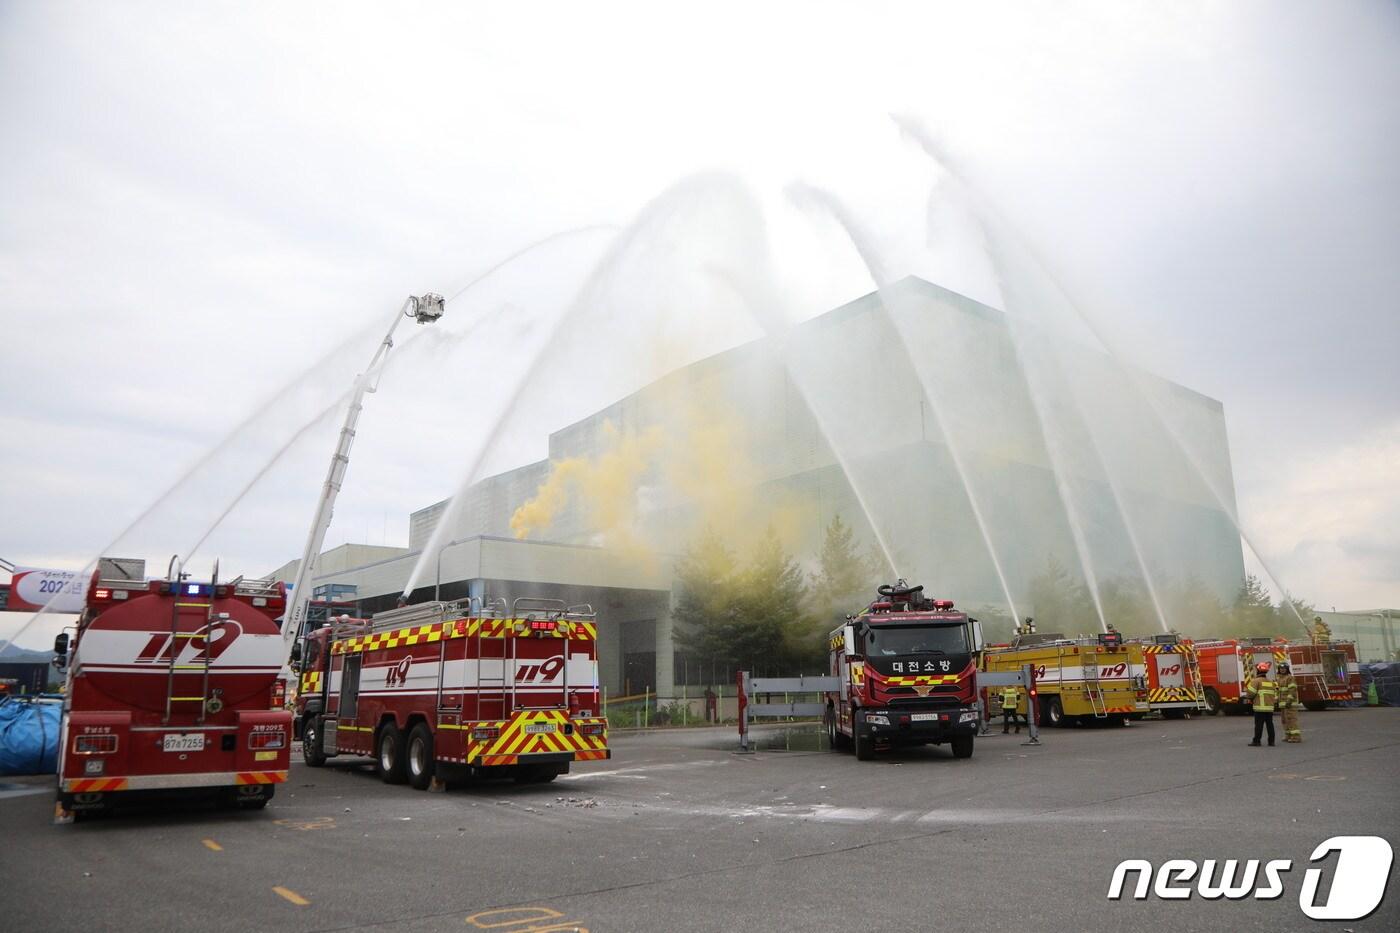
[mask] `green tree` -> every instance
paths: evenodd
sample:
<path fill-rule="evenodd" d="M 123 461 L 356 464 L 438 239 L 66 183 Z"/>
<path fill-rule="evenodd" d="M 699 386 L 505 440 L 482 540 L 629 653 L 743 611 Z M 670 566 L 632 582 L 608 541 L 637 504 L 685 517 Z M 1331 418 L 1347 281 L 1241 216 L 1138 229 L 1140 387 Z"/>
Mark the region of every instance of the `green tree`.
<path fill-rule="evenodd" d="M 804 608 L 805 586 L 801 570 L 783 548 L 775 532 L 770 528 L 741 567 L 719 536 L 709 529 L 683 554 L 676 567 L 677 591 L 673 613 L 678 647 L 696 657 L 739 666 L 759 664 L 780 669 L 790 668 L 797 660 L 791 645 L 811 624 Z"/>
<path fill-rule="evenodd" d="M 812 642 L 813 616 L 806 610 L 807 596 L 803 571 L 784 549 L 772 526 L 755 546 L 748 564 L 739 576 L 739 605 L 753 635 L 755 647 L 754 658 L 768 657 L 778 661 L 784 668 L 800 667 L 810 670 L 822 658 L 822 645 Z M 771 643 L 776 636 L 778 644 Z"/>
<path fill-rule="evenodd" d="M 1232 634 L 1242 636 L 1272 636 L 1277 634 L 1277 617 L 1270 594 L 1262 582 L 1254 574 L 1248 574 L 1245 578 L 1231 608 L 1230 615 Z"/>
<path fill-rule="evenodd" d="M 827 632 L 841 623 L 847 614 L 853 613 L 873 599 L 880 580 L 881 562 L 868 554 L 862 554 L 855 540 L 853 529 L 837 514 L 826 528 L 816 573 L 811 574 L 810 605 L 817 624 L 826 626 Z"/>
<path fill-rule="evenodd" d="M 676 564 L 676 596 L 672 614 L 675 625 L 675 640 L 681 649 L 698 657 L 734 663 L 733 646 L 726 634 L 738 611 L 735 581 L 736 567 L 734 557 L 713 529 L 706 528 L 699 538 L 687 548 Z"/>
<path fill-rule="evenodd" d="M 1193 574 L 1180 581 L 1167 583 L 1163 590 L 1165 607 L 1170 625 L 1184 634 L 1196 637 L 1210 636 L 1219 637 L 1229 634 L 1232 630 L 1229 614 L 1215 593 L 1197 576 Z"/>

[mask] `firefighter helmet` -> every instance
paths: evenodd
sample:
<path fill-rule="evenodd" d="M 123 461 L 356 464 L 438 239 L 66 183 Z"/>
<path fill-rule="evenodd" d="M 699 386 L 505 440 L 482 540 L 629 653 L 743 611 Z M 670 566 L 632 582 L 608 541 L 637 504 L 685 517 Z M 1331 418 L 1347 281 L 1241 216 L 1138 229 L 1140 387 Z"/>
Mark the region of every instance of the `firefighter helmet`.
<path fill-rule="evenodd" d="M 1264 661 L 1258 663 L 1256 666 L 1256 672 L 1261 675 L 1268 674 L 1270 667 L 1270 662 Z"/>
<path fill-rule="evenodd" d="M 1290 665 L 1286 662 L 1280 662 L 1278 668 L 1280 673 L 1285 674 L 1291 673 Z"/>

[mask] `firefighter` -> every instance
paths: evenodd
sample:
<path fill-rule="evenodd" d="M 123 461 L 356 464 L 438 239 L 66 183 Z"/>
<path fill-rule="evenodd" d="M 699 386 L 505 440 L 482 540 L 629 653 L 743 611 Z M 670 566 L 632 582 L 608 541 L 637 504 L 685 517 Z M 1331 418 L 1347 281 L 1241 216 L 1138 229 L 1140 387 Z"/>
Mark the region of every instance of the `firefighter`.
<path fill-rule="evenodd" d="M 1009 734 L 1010 726 L 1014 725 L 1017 735 L 1021 730 L 1021 725 L 1019 713 L 1020 689 L 1017 685 L 1009 685 L 1004 687 L 1001 696 L 1003 723 L 1003 734 Z"/>
<path fill-rule="evenodd" d="M 1275 746 L 1275 730 L 1273 720 L 1273 714 L 1277 693 L 1277 685 L 1268 678 L 1270 662 L 1260 662 L 1256 667 L 1254 676 L 1247 683 L 1247 695 L 1251 702 L 1254 713 L 1254 728 L 1253 739 L 1249 746 L 1260 747 L 1263 731 L 1267 729 L 1269 747 Z"/>
<path fill-rule="evenodd" d="M 1332 634 L 1329 626 L 1322 620 L 1320 616 L 1315 616 L 1311 633 L 1313 645 L 1325 645 L 1330 643 Z"/>
<path fill-rule="evenodd" d="M 1301 733 L 1298 710 L 1299 704 L 1298 687 L 1288 662 L 1281 662 L 1278 669 L 1278 705 L 1281 712 L 1284 735 L 1284 741 L 1288 743 L 1301 743 Z"/>

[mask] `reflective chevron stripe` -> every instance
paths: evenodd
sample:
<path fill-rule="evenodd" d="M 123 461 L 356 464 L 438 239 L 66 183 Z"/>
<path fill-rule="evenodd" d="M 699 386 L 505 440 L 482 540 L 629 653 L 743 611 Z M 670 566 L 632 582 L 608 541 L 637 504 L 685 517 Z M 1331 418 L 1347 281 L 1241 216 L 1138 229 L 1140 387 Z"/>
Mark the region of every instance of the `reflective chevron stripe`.
<path fill-rule="evenodd" d="M 485 727 L 499 728 L 502 732 L 498 737 L 480 742 L 473 740 L 469 743 L 467 762 L 485 766 L 492 765 L 515 764 L 521 755 L 572 753 L 575 760 L 594 760 L 608 757 L 606 720 L 601 718 L 569 720 L 566 710 L 522 711 L 510 721 L 463 724 L 463 730 Z M 604 725 L 605 732 L 597 735 L 583 735 L 577 730 L 580 725 Z M 528 725 L 552 725 L 554 730 L 547 732 L 529 732 Z M 564 726 L 572 725 L 570 732 L 564 733 Z"/>
<path fill-rule="evenodd" d="M 596 623 L 563 619 L 564 629 L 540 633 L 528 631 L 528 619 L 486 619 L 476 618 L 453 620 L 357 636 L 335 642 L 332 647 L 332 654 L 346 654 L 378 649 L 417 645 L 467 637 L 498 638 L 520 637 L 570 639 L 578 641 L 596 641 Z M 516 632 L 517 624 L 525 627 L 526 631 Z"/>
<path fill-rule="evenodd" d="M 960 675 L 955 673 L 943 675 L 919 675 L 911 676 L 893 675 L 885 679 L 887 684 L 893 686 L 935 686 L 959 683 Z"/>
<path fill-rule="evenodd" d="M 113 792 L 127 789 L 128 781 L 124 778 L 106 778 L 104 779 L 85 779 L 69 780 L 64 782 L 64 790 L 73 793 L 92 793 Z"/>
<path fill-rule="evenodd" d="M 239 785 L 259 785 L 281 783 L 287 781 L 288 771 L 272 771 L 270 772 L 240 772 L 236 774 L 235 783 Z"/>

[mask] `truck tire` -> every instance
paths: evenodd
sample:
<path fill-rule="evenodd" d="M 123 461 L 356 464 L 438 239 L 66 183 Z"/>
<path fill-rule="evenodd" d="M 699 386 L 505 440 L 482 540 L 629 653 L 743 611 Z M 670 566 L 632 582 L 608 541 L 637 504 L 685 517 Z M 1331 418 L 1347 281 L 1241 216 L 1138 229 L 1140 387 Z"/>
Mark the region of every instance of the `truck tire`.
<path fill-rule="evenodd" d="M 849 739 L 839 731 L 836 713 L 834 706 L 828 705 L 826 715 L 826 725 L 830 749 L 835 750 L 848 750 L 850 745 Z"/>
<path fill-rule="evenodd" d="M 306 720 L 302 727 L 302 754 L 305 764 L 311 767 L 323 767 L 328 757 L 324 750 L 322 721 L 320 715 L 313 715 Z"/>
<path fill-rule="evenodd" d="M 1066 727 L 1066 719 L 1060 698 L 1056 695 L 1044 698 L 1044 719 L 1046 726 L 1060 728 Z"/>
<path fill-rule="evenodd" d="M 972 735 L 955 735 L 950 740 L 950 746 L 954 757 L 960 759 L 966 759 L 972 757 L 974 750 L 975 737 Z"/>
<path fill-rule="evenodd" d="M 1214 688 L 1206 687 L 1204 693 L 1207 714 L 1213 716 L 1221 714 L 1221 702 L 1219 694 Z"/>
<path fill-rule="evenodd" d="M 874 739 L 868 733 L 864 734 L 858 718 L 853 714 L 852 718 L 853 728 L 853 742 L 856 759 L 862 761 L 869 761 L 875 757 L 875 747 Z"/>
<path fill-rule="evenodd" d="M 409 733 L 406 749 L 406 766 L 408 783 L 415 789 L 425 790 L 430 786 L 435 772 L 434 739 L 431 728 L 424 722 L 419 722 Z"/>
<path fill-rule="evenodd" d="M 391 722 L 384 724 L 376 735 L 375 746 L 375 771 L 386 784 L 403 784 L 406 779 L 406 757 L 404 753 L 403 733 Z"/>

